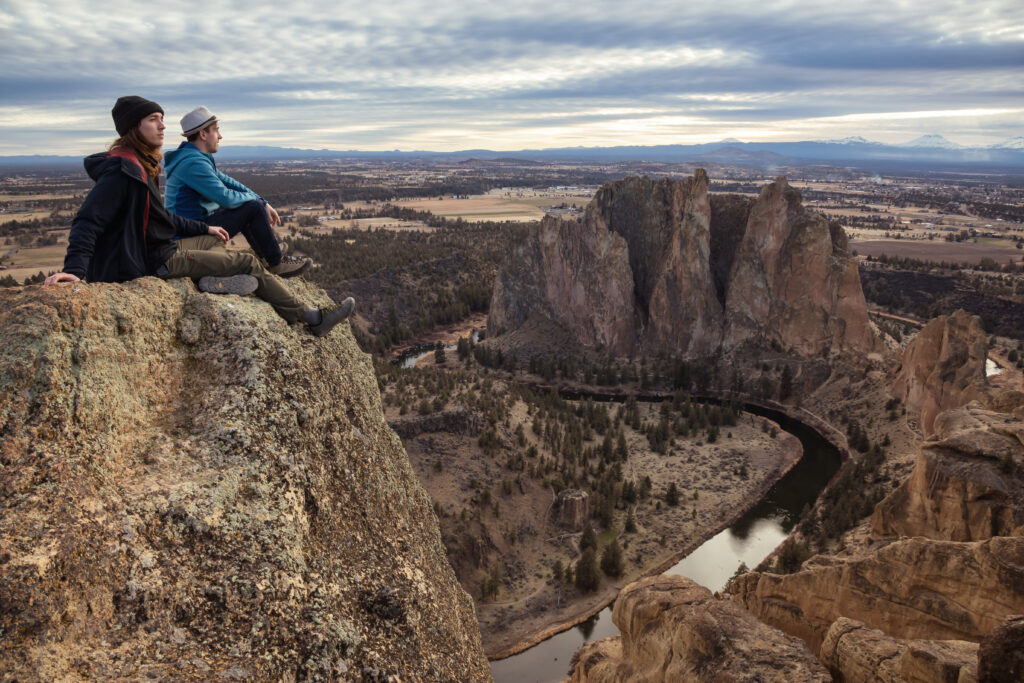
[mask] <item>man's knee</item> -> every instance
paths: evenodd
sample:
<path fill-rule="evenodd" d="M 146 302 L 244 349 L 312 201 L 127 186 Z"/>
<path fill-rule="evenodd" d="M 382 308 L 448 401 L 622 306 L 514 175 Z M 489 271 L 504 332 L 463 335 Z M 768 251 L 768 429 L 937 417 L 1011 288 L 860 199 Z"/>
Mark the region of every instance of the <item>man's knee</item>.
<path fill-rule="evenodd" d="M 259 217 L 261 215 L 265 212 L 264 206 L 262 200 L 249 200 L 239 207 L 248 220 Z"/>

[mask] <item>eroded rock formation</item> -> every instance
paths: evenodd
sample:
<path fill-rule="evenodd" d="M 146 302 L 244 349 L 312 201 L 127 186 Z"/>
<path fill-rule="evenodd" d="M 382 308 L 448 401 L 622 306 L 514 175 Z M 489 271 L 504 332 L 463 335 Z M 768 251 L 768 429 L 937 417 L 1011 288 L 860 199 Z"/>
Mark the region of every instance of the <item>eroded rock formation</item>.
<path fill-rule="evenodd" d="M 855 619 L 897 638 L 966 640 L 977 642 L 1011 615 L 1024 613 L 1024 537 L 999 537 L 970 544 L 914 538 L 897 541 L 863 557 L 847 559 L 820 555 L 806 562 L 802 570 L 793 574 L 748 573 L 737 578 L 728 588 L 734 600 L 768 623 L 803 639 L 817 652 L 832 622 L 841 616 Z"/>
<path fill-rule="evenodd" d="M 682 576 L 663 575 L 642 579 L 626 586 L 616 600 L 612 618 L 622 634 L 587 644 L 575 654 L 570 679 L 573 683 L 704 681 L 736 680 L 793 683 L 831 680 L 825 669 L 802 642 L 758 621 L 744 610 L 726 601 L 716 600 L 709 590 Z"/>
<path fill-rule="evenodd" d="M 574 531 L 582 531 L 585 524 L 589 522 L 590 515 L 589 496 L 587 492 L 576 489 L 567 489 L 559 492 L 555 503 L 554 512 L 559 525 Z"/>
<path fill-rule="evenodd" d="M 873 547 L 846 557 L 814 556 L 795 574 L 748 573 L 737 578 L 727 587 L 733 599 L 768 623 L 803 639 L 824 658 L 837 644 L 821 645 L 839 617 L 854 619 L 892 639 L 959 640 L 979 643 L 1011 616 L 1024 614 L 1024 444 L 1023 396 L 1017 393 L 994 398 L 987 408 L 978 402 L 940 414 L 934 421 L 935 435 L 923 444 L 911 478 L 877 506 L 872 521 Z M 889 647 L 907 662 L 917 644 L 892 642 Z M 843 661 L 867 661 L 875 655 L 867 654 Z M 860 633 L 855 639 L 874 642 L 877 638 Z"/>
<path fill-rule="evenodd" d="M 832 671 L 839 673 L 844 681 L 870 683 L 902 683 L 907 681 L 972 683 L 977 680 L 978 644 L 954 640 L 899 640 L 886 635 L 881 631 L 868 628 L 858 621 L 841 617 L 831 625 L 821 649 L 821 660 Z"/>
<path fill-rule="evenodd" d="M 979 318 L 959 309 L 950 316 L 940 316 L 930 321 L 914 338 L 905 350 L 899 372 L 893 386 L 893 395 L 903 401 L 910 414 L 918 417 L 922 430 L 926 435 L 932 432 L 935 417 L 942 411 L 964 405 L 970 400 L 984 398 L 986 389 L 985 368 L 987 353 L 987 338 Z"/>
<path fill-rule="evenodd" d="M 912 475 L 876 507 L 872 519 L 872 531 L 877 537 L 898 536 L 922 536 L 934 539 L 961 541 L 985 540 L 994 536 L 1024 536 L 1024 483 L 1018 473 L 1024 465 L 1024 421 L 1014 415 L 985 409 L 978 402 L 965 407 L 943 413 L 934 421 L 934 434 L 920 449 Z"/>
<path fill-rule="evenodd" d="M 511 253 L 496 279 L 488 325 L 492 335 L 503 335 L 538 325 L 537 319 L 546 319 L 578 343 L 620 355 L 655 352 L 700 356 L 715 352 L 722 345 L 728 352 L 743 344 L 780 347 L 800 356 L 815 357 L 841 348 L 864 352 L 878 348 L 870 327 L 856 264 L 840 226 L 803 208 L 799 194 L 782 177 L 765 187 L 756 201 L 736 196 L 708 197 L 706 172 L 698 170 L 692 178 L 677 182 L 634 177 L 602 186 L 581 220 L 548 219 Z"/>
<path fill-rule="evenodd" d="M 0 502 L 0 670 L 13 680 L 342 680 L 397 676 L 404 680 L 490 680 L 471 603 L 450 569 L 428 498 L 416 480 L 401 443 L 384 421 L 372 367 L 345 326 L 321 340 L 285 323 L 259 299 L 199 294 L 190 282 L 147 278 L 122 285 L 73 284 L 0 290 Z M 324 293 L 293 279 L 292 285 L 309 302 L 330 303 Z"/>

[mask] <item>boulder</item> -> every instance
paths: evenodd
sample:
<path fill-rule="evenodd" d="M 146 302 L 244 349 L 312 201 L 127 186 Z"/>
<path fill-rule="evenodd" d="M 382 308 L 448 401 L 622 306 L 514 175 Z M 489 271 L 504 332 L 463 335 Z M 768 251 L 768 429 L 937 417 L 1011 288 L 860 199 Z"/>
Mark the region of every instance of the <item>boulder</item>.
<path fill-rule="evenodd" d="M 881 631 L 867 628 L 862 622 L 840 617 L 830 627 L 821 648 L 820 660 L 841 680 L 847 683 L 888 683 L 948 681 L 955 683 L 974 683 L 977 679 L 978 644 L 954 640 L 899 640 L 886 635 Z"/>
<path fill-rule="evenodd" d="M 570 677 L 571 683 L 597 683 L 629 681 L 639 683 L 682 681 L 770 681 L 780 683 L 796 683 L 832 680 L 827 672 L 802 642 L 760 622 L 744 610 L 726 601 L 717 600 L 709 590 L 682 576 L 662 575 L 642 579 L 626 586 L 616 600 L 612 618 L 621 635 L 586 644 L 574 656 Z"/>
<path fill-rule="evenodd" d="M 1015 615 L 1007 620 L 982 640 L 978 652 L 978 679 L 983 683 L 1015 683 L 1024 680 L 1024 615 Z"/>
<path fill-rule="evenodd" d="M 435 517 L 398 438 L 385 422 L 372 365 L 345 325 L 318 340 L 301 325 L 289 326 L 260 299 L 201 294 L 190 281 L 145 278 L 124 284 L 68 284 L 0 289 L 0 668 L 10 680 L 363 680 L 395 676 L 405 680 L 491 680 L 471 602 L 448 564 Z M 313 306 L 331 303 L 324 293 L 296 279 L 288 285 Z"/>

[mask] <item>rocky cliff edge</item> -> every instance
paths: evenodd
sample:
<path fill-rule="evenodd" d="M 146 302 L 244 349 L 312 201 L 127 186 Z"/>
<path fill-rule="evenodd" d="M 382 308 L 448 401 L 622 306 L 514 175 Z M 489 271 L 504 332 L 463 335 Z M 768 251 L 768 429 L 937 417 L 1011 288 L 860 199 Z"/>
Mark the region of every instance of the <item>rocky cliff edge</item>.
<path fill-rule="evenodd" d="M 256 299 L 199 294 L 190 282 L 147 278 L 122 285 L 71 285 L 0 289 L 0 672 L 18 681 L 159 679 L 164 680 L 490 680 L 472 606 L 449 567 L 429 501 L 413 474 L 400 440 L 385 424 L 369 358 L 359 351 L 346 325 L 322 340 L 282 321 L 267 304 Z M 325 293 L 293 280 L 292 285 L 305 300 L 328 303 Z"/>

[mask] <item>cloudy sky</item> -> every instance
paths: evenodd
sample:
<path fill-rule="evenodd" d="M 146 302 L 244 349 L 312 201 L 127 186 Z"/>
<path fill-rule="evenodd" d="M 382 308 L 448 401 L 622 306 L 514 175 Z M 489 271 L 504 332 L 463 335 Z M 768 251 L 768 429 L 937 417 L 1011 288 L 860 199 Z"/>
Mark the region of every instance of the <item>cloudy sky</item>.
<path fill-rule="evenodd" d="M 661 2 L 524 0 L 482 3 L 436 0 L 249 2 L 140 2 L 68 0 L 0 0 L 0 154 L 84 154 L 101 148 L 114 137 L 109 111 L 117 95 L 138 94 L 162 103 L 172 133 L 186 110 L 203 103 L 221 118 L 224 143 L 343 149 L 457 150 L 700 143 L 732 138 L 748 141 L 824 139 L 858 135 L 884 142 L 904 142 L 925 133 L 938 133 L 960 144 L 990 144 L 1024 134 L 1024 3 L 1019 0 L 894 0 Z"/>

